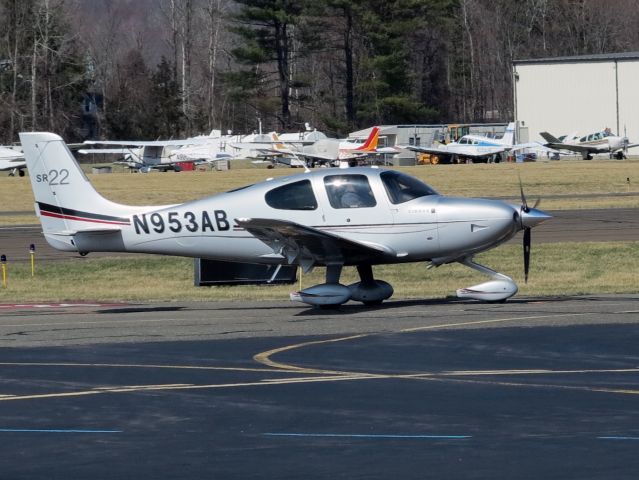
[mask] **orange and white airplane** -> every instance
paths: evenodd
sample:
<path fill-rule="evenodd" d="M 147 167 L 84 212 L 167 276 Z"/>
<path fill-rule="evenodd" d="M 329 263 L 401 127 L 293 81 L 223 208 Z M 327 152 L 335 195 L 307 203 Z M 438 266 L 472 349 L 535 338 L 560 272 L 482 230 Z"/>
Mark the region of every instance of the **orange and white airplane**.
<path fill-rule="evenodd" d="M 379 134 L 380 128 L 375 125 L 367 137 L 357 137 L 342 139 L 327 138 L 318 140 L 311 145 L 303 145 L 300 147 L 296 147 L 293 142 L 292 146 L 287 146 L 289 142 L 283 143 L 276 134 L 273 137 L 273 147 L 268 150 L 271 152 L 303 159 L 312 166 L 329 164 L 333 165 L 348 166 L 349 162 L 366 157 L 370 155 L 376 155 L 386 153 L 396 153 L 396 150 L 378 149 Z"/>

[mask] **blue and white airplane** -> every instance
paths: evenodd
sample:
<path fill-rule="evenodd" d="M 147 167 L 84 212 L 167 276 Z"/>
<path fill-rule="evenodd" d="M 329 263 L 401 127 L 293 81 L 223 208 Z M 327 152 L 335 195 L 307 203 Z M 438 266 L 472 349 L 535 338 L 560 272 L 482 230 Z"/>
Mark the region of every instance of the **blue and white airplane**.
<path fill-rule="evenodd" d="M 405 149 L 417 152 L 430 154 L 438 159 L 432 163 L 498 162 L 502 160 L 502 154 L 517 148 L 524 148 L 529 145 L 521 145 L 515 146 L 514 141 L 514 137 L 515 123 L 509 123 L 502 138 L 490 138 L 485 136 L 469 134 L 465 135 L 455 142 L 440 145 L 433 147 L 426 147 L 410 145 L 400 147 Z"/>

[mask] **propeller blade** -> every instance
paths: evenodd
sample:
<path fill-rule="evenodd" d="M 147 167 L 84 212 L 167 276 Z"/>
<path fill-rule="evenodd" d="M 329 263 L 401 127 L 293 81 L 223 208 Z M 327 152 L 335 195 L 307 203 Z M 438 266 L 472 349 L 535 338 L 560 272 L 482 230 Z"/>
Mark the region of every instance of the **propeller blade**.
<path fill-rule="evenodd" d="M 524 228 L 523 242 L 524 262 L 524 267 L 525 283 L 527 283 L 528 276 L 530 263 L 531 243 L 531 228 Z"/>
<path fill-rule="evenodd" d="M 520 174 L 519 176 L 519 181 L 520 191 L 522 203 L 522 209 L 524 212 L 528 212 L 529 210 L 524 192 L 523 185 Z"/>
<path fill-rule="evenodd" d="M 538 197 L 533 205 L 532 209 L 536 209 L 539 205 L 541 201 L 541 200 L 540 196 L 539 199 Z"/>

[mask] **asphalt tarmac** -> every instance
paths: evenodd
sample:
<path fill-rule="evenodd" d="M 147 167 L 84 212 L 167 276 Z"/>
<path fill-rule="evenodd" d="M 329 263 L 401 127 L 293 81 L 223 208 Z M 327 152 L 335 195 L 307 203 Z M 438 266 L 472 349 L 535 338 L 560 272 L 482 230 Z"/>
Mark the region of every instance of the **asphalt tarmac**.
<path fill-rule="evenodd" d="M 639 216 L 636 209 L 605 209 L 548 211 L 554 218 L 534 228 L 534 243 L 548 243 L 582 241 L 634 241 L 639 240 Z M 5 254 L 9 260 L 27 260 L 30 254 L 29 250 L 31 243 L 35 246 L 37 258 L 41 260 L 82 260 L 78 253 L 62 252 L 55 250 L 46 243 L 39 225 L 28 225 L 24 226 L 0 227 L 0 254 Z M 112 253 L 90 253 L 91 257 L 117 255 Z M 521 242 L 520 234 L 510 241 Z"/>
<path fill-rule="evenodd" d="M 515 299 L 500 305 L 455 300 L 429 301 L 390 301 L 377 309 L 348 304 L 333 312 L 286 303 L 179 303 L 148 305 L 4 305 L 0 309 L 0 437 L 0 479 L 204 478 L 247 479 L 402 478 L 635 479 L 639 468 L 639 295 Z"/>

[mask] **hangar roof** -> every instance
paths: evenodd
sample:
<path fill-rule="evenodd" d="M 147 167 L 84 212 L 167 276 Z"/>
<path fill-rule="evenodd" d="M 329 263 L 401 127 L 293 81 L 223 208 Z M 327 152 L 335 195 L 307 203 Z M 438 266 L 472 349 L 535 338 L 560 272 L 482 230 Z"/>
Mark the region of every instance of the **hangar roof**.
<path fill-rule="evenodd" d="M 639 52 L 623 52 L 621 53 L 598 54 L 569 56 L 545 58 L 514 60 L 512 63 L 516 65 L 521 64 L 533 64 L 556 63 L 571 63 L 594 62 L 600 62 L 622 60 L 639 60 Z"/>

